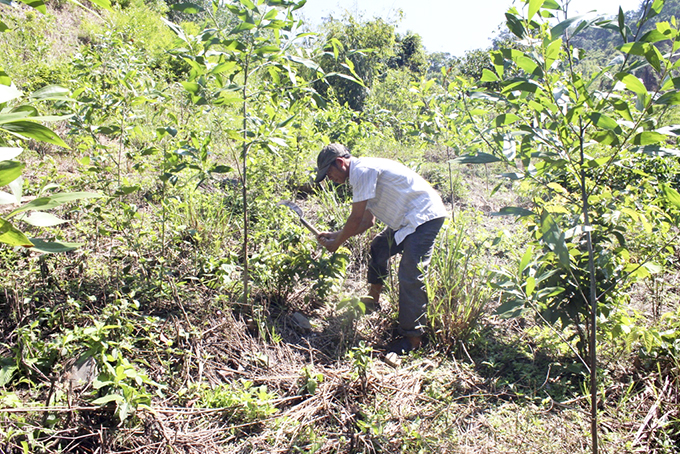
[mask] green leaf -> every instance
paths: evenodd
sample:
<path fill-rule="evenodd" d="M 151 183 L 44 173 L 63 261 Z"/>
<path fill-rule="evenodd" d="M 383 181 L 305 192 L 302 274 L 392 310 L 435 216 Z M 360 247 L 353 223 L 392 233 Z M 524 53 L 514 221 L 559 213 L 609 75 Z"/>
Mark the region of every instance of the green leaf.
<path fill-rule="evenodd" d="M 672 91 L 663 95 L 655 100 L 655 104 L 662 105 L 680 105 L 680 92 L 676 91 Z"/>
<path fill-rule="evenodd" d="M 11 212 L 7 217 L 11 217 L 21 212 L 32 210 L 42 211 L 54 208 L 68 202 L 82 199 L 95 198 L 101 197 L 101 195 L 97 193 L 81 192 L 75 192 L 73 193 L 61 193 L 35 199 Z"/>
<path fill-rule="evenodd" d="M 539 10 L 542 6 L 545 1 L 546 0 L 530 0 L 529 5 L 529 7 L 527 19 L 528 20 L 530 21 L 533 17 Z"/>
<path fill-rule="evenodd" d="M 208 172 L 213 173 L 227 173 L 232 171 L 233 169 L 232 167 L 225 165 L 216 165 Z"/>
<path fill-rule="evenodd" d="M 647 50 L 650 45 L 645 43 L 637 42 L 633 42 L 631 43 L 626 43 L 619 47 L 620 51 L 627 54 L 640 56 L 644 56 Z"/>
<path fill-rule="evenodd" d="M 22 171 L 25 166 L 23 163 L 15 161 L 0 161 L 0 187 L 7 185 L 21 176 Z"/>
<path fill-rule="evenodd" d="M 503 77 L 505 68 L 505 60 L 502 52 L 498 51 L 491 51 L 490 53 L 496 73 L 501 77 Z M 446 71 L 443 73 L 446 74 Z"/>
<path fill-rule="evenodd" d="M 567 195 L 568 193 L 564 187 L 559 184 L 555 182 L 552 182 L 548 183 L 547 187 L 555 191 L 560 194 Z"/>
<path fill-rule="evenodd" d="M 197 14 L 205 10 L 202 7 L 194 3 L 185 3 L 170 4 L 170 9 L 181 12 L 187 14 Z"/>
<path fill-rule="evenodd" d="M 10 100 L 18 98 L 22 96 L 22 92 L 15 89 L 9 86 L 5 85 L 0 85 L 0 104 L 10 101 Z"/>
<path fill-rule="evenodd" d="M 680 77 L 676 77 L 672 78 L 671 77 L 667 77 L 664 82 L 660 90 L 664 91 L 668 90 L 672 88 L 677 89 L 675 90 L 680 89 Z"/>
<path fill-rule="evenodd" d="M 233 61 L 228 61 L 219 64 L 213 68 L 210 72 L 210 74 L 221 74 L 225 72 L 230 72 L 236 67 L 237 63 Z"/>
<path fill-rule="evenodd" d="M 19 136 L 32 138 L 36 140 L 49 143 L 69 149 L 69 148 L 58 135 L 48 128 L 32 121 L 18 121 L 14 122 L 1 124 L 0 128 Z"/>
<path fill-rule="evenodd" d="M 484 68 L 481 80 L 483 82 L 494 82 L 499 80 L 499 77 L 488 69 Z"/>
<path fill-rule="evenodd" d="M 534 292 L 536 285 L 536 281 L 534 277 L 533 276 L 529 276 L 526 280 L 526 292 L 527 296 L 531 296 Z"/>
<path fill-rule="evenodd" d="M 583 165 L 587 168 L 597 168 L 602 166 L 609 162 L 610 158 L 608 157 L 601 157 L 603 158 L 590 159 L 586 159 Z"/>
<path fill-rule="evenodd" d="M 245 22 L 241 22 L 235 27 L 231 30 L 229 34 L 238 34 L 244 31 L 247 31 L 252 29 L 256 27 L 256 25 L 252 23 Z"/>
<path fill-rule="evenodd" d="M 648 91 L 641 80 L 632 74 L 621 73 L 617 75 L 618 79 L 625 84 L 626 88 L 630 90 L 639 95 L 647 95 Z"/>
<path fill-rule="evenodd" d="M 622 37 L 624 42 L 628 41 L 626 37 L 625 15 L 624 14 L 623 10 L 620 5 L 619 7 L 618 16 L 617 15 L 618 25 L 618 29 Z"/>
<path fill-rule="evenodd" d="M 590 136 L 592 139 L 603 145 L 615 146 L 619 145 L 620 141 L 617 134 L 610 130 L 606 130 L 602 131 L 598 131 Z"/>
<path fill-rule="evenodd" d="M 545 243 L 556 255 L 563 268 L 568 270 L 570 267 L 570 258 L 568 248 L 566 244 L 565 235 L 555 221 L 553 217 L 549 212 L 544 210 L 541 217 L 541 229 L 543 234 L 542 239 Z"/>
<path fill-rule="evenodd" d="M 613 101 L 612 104 L 616 112 L 620 115 L 626 120 L 630 121 L 634 121 L 629 109 L 628 103 L 627 103 L 623 101 Z"/>
<path fill-rule="evenodd" d="M 13 110 L 10 112 L 0 114 L 0 125 L 7 123 L 12 123 L 20 120 L 25 119 L 36 113 L 28 109 L 21 109 L 19 110 Z"/>
<path fill-rule="evenodd" d="M 241 4 L 245 6 L 247 8 L 252 11 L 259 11 L 255 5 L 249 0 L 239 0 Z"/>
<path fill-rule="evenodd" d="M 664 5 L 666 0 L 654 0 L 654 1 L 648 14 L 648 18 L 652 18 L 660 13 Z"/>
<path fill-rule="evenodd" d="M 519 272 L 520 274 L 524 273 L 524 272 L 531 261 L 534 252 L 533 248 L 530 244 L 522 257 L 519 266 Z"/>
<path fill-rule="evenodd" d="M 58 241 L 46 241 L 41 239 L 35 238 L 31 238 L 30 240 L 34 245 L 31 249 L 44 253 L 59 253 L 68 252 L 76 249 L 82 246 L 82 243 L 74 243 Z"/>
<path fill-rule="evenodd" d="M 93 401 L 92 400 L 92 404 L 97 405 L 104 405 L 113 402 L 119 403 L 124 401 L 124 397 L 117 394 L 110 394 L 105 396 L 104 396 Z"/>
<path fill-rule="evenodd" d="M 534 93 L 538 92 L 543 91 L 543 87 L 535 81 L 526 79 L 521 79 L 512 81 L 507 85 L 503 87 L 503 93 L 511 92 L 517 90 L 530 93 Z"/>
<path fill-rule="evenodd" d="M 648 270 L 650 274 L 659 274 L 664 269 L 660 265 L 655 263 L 649 262 L 645 262 L 642 266 Z"/>
<path fill-rule="evenodd" d="M 525 37 L 526 33 L 526 29 L 522 20 L 515 15 L 510 13 L 506 13 L 506 24 L 508 28 L 513 34 L 521 39 Z"/>
<path fill-rule="evenodd" d="M 1 66 L 0 69 L 0 85 L 10 86 L 12 82 L 10 78 Z M 2 88 L 1 86 L 0 89 Z"/>
<path fill-rule="evenodd" d="M 656 29 L 653 29 L 644 34 L 640 39 L 641 42 L 653 43 L 665 40 L 672 38 Z"/>
<path fill-rule="evenodd" d="M 499 127 L 511 124 L 522 119 L 518 116 L 513 114 L 501 114 L 495 118 L 494 123 L 496 127 Z"/>
<path fill-rule="evenodd" d="M 185 90 L 194 95 L 196 95 L 200 92 L 201 88 L 201 87 L 198 83 L 192 82 L 188 82 L 182 81 L 181 84 L 185 89 Z"/>
<path fill-rule="evenodd" d="M 110 1 L 108 0 L 90 0 L 91 2 L 100 7 L 109 11 L 112 11 L 112 7 Z"/>
<path fill-rule="evenodd" d="M 56 85 L 49 85 L 37 90 L 30 95 L 30 98 L 41 100 L 59 100 L 74 101 L 69 96 L 69 90 L 63 87 Z"/>
<path fill-rule="evenodd" d="M 293 114 L 283 121 L 279 123 L 278 123 L 277 127 L 280 128 L 285 128 L 292 120 L 296 118 L 298 114 Z"/>
<path fill-rule="evenodd" d="M 140 185 L 133 185 L 131 186 L 122 186 L 117 189 L 114 194 L 114 197 L 118 197 L 128 195 L 132 193 L 136 192 L 140 189 Z"/>
<path fill-rule="evenodd" d="M 11 29 L 9 29 L 9 28 L 4 22 L 0 21 L 0 32 L 6 32 Z"/>
<path fill-rule="evenodd" d="M 19 230 L 14 227 L 10 222 L 0 217 L 0 243 L 7 244 L 11 246 L 15 246 L 32 247 L 33 243 Z"/>
<path fill-rule="evenodd" d="M 502 161 L 501 159 L 493 155 L 486 153 L 480 152 L 476 154 L 468 154 L 451 160 L 452 163 L 461 164 L 485 164 Z"/>
<path fill-rule="evenodd" d="M 49 213 L 37 212 L 31 213 L 23 213 L 18 215 L 16 219 L 27 223 L 30 225 L 37 227 L 49 227 L 65 223 L 70 221 L 63 220 Z"/>
<path fill-rule="evenodd" d="M 555 61 L 558 57 L 562 49 L 562 39 L 557 39 L 552 42 L 548 47 L 546 51 L 545 58 L 545 64 L 546 68 L 550 69 Z"/>
<path fill-rule="evenodd" d="M 334 73 L 330 73 L 326 74 L 324 78 L 329 78 L 334 76 L 337 77 L 345 79 L 353 82 L 361 86 L 365 86 L 363 82 L 363 81 L 354 77 L 353 76 L 342 73 L 332 72 Z"/>
<path fill-rule="evenodd" d="M 533 211 L 523 208 L 519 207 L 504 207 L 497 212 L 492 213 L 489 215 L 496 216 L 510 216 L 508 215 L 518 216 L 522 217 L 536 215 Z"/>
<path fill-rule="evenodd" d="M 667 202 L 671 203 L 671 204 L 680 209 L 680 193 L 669 185 L 667 184 L 662 185 L 662 190 Z"/>
<path fill-rule="evenodd" d="M 47 14 L 47 12 L 45 4 L 42 0 L 19 0 L 23 3 L 35 9 L 44 14 Z"/>
<path fill-rule="evenodd" d="M 665 135 L 657 132 L 649 131 L 642 131 L 634 136 L 631 142 L 636 145 L 641 145 L 643 146 L 663 142 L 667 139 Z"/>
<path fill-rule="evenodd" d="M 621 129 L 617 122 L 613 119 L 603 114 L 599 113 L 593 113 L 589 115 L 590 119 L 597 127 L 610 130 L 615 130 L 620 133 Z"/>
<path fill-rule="evenodd" d="M 542 71 L 539 65 L 532 59 L 524 55 L 523 55 L 515 59 L 516 64 L 525 72 L 532 75 L 541 75 Z"/>
<path fill-rule="evenodd" d="M 273 54 L 279 53 L 281 50 L 278 46 L 272 45 L 264 45 L 257 47 L 254 49 L 254 53 L 258 55 Z"/>
<path fill-rule="evenodd" d="M 492 102 L 504 101 L 506 99 L 501 96 L 495 93 L 477 91 L 470 93 L 470 99 L 477 99 Z"/>
<path fill-rule="evenodd" d="M 291 55 L 284 57 L 293 62 L 304 65 L 306 67 L 312 70 L 323 73 L 323 71 L 319 64 L 309 59 Z"/>
<path fill-rule="evenodd" d="M 570 18 L 562 22 L 561 22 L 551 29 L 551 40 L 554 40 L 562 36 L 569 28 L 573 24 L 578 21 L 582 20 L 584 16 L 583 15 Z"/>
<path fill-rule="evenodd" d="M 521 316 L 525 309 L 522 301 L 518 299 L 511 299 L 501 304 L 496 310 L 496 315 L 504 319 L 517 317 Z"/>
<path fill-rule="evenodd" d="M 512 181 L 520 180 L 524 178 L 525 177 L 525 173 L 513 172 L 507 172 L 509 173 L 505 173 L 501 174 L 501 176 L 508 179 Z"/>
<path fill-rule="evenodd" d="M 11 364 L 5 364 L 0 371 L 0 387 L 6 386 L 11 380 L 14 374 L 18 369 L 17 365 Z"/>
<path fill-rule="evenodd" d="M 661 72 L 661 61 L 663 57 L 656 47 L 650 44 L 649 48 L 645 54 L 646 59 L 649 63 L 657 72 Z"/>
<path fill-rule="evenodd" d="M 272 20 L 276 18 L 278 14 L 278 12 L 276 9 L 272 9 L 264 16 L 263 20 Z"/>
<path fill-rule="evenodd" d="M 321 109 L 325 109 L 327 105 L 327 101 L 317 93 L 312 94 L 312 99 L 316 107 L 320 108 Z"/>

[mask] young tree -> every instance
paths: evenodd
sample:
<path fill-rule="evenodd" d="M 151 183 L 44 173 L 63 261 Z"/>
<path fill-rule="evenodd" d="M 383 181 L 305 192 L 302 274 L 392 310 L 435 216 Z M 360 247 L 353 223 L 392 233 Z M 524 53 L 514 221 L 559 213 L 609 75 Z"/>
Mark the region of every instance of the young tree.
<path fill-rule="evenodd" d="M 590 372 L 593 453 L 597 451 L 597 333 L 602 329 L 621 330 L 619 302 L 629 283 L 659 269 L 656 260 L 676 238 L 671 233 L 680 197 L 663 169 L 680 155 L 673 147 L 680 125 L 662 125 L 659 116 L 680 102 L 680 91 L 674 54 L 680 49 L 680 32 L 675 22 L 659 22 L 646 33 L 633 33 L 661 11 L 664 0 L 645 1 L 644 14 L 633 28 L 627 25 L 622 10 L 614 20 L 600 17 L 572 18 L 565 15 L 566 5 L 550 0 L 532 0 L 525 2 L 523 13 L 512 7 L 506 14 L 508 27 L 517 38 L 531 45 L 525 50 L 506 46 L 490 53 L 494 69 L 482 68 L 482 82 L 500 84 L 500 90 L 474 90 L 460 93 L 466 100 L 467 114 L 481 125 L 490 112 L 496 112 L 489 128 L 477 126 L 477 132 L 490 153 L 473 153 L 455 160 L 460 163 L 502 162 L 510 170 L 503 175 L 532 200 L 530 207 L 505 207 L 499 214 L 519 216 L 533 238 L 516 269 L 500 271 L 497 287 L 505 292 L 505 302 L 498 311 L 510 316 L 532 311 L 548 323 L 575 331 L 579 356 Z M 577 64 L 579 51 L 572 46 L 572 37 L 588 29 L 614 29 L 622 38 L 620 61 L 592 75 L 582 73 Z M 665 237 L 649 247 L 635 247 L 632 232 L 641 230 Z M 660 83 L 651 91 L 634 72 L 644 64 Z M 612 80 L 609 91 L 599 90 L 599 78 Z M 660 51 L 663 45 L 671 52 Z"/>
<path fill-rule="evenodd" d="M 333 20 L 325 25 L 325 43 L 324 48 L 326 52 L 318 62 L 326 73 L 343 73 L 350 72 L 364 83 L 360 85 L 354 80 L 341 77 L 336 77 L 315 83 L 314 88 L 323 96 L 327 96 L 329 83 L 340 105 L 346 104 L 356 111 L 361 111 L 369 94 L 369 90 L 378 76 L 384 72 L 387 67 L 387 61 L 394 56 L 395 36 L 394 27 L 380 18 L 363 22 L 349 15 L 342 21 Z"/>

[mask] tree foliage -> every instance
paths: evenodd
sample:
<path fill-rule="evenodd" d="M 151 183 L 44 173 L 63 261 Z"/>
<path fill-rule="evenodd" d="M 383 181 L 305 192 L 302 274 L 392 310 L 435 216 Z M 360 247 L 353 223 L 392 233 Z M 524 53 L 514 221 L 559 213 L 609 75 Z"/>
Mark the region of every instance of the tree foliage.
<path fill-rule="evenodd" d="M 330 86 L 341 105 L 346 104 L 355 110 L 362 110 L 370 89 L 378 76 L 383 73 L 386 67 L 387 60 L 394 55 L 395 35 L 393 26 L 381 19 L 362 22 L 349 15 L 342 21 L 333 20 L 325 24 L 324 37 L 324 48 L 325 52 L 319 62 L 324 71 L 340 73 L 350 70 L 363 82 L 363 86 L 344 78 L 336 77 L 329 80 Z M 320 82 L 315 85 L 316 90 L 322 95 L 327 96 L 329 87 Z"/>

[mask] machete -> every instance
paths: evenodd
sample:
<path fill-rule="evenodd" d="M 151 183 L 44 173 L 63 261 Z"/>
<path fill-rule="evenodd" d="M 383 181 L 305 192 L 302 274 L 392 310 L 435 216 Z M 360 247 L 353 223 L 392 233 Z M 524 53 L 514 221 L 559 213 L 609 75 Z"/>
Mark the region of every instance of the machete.
<path fill-rule="evenodd" d="M 320 234 L 319 230 L 318 230 L 303 217 L 303 213 L 300 207 L 294 203 L 290 201 L 284 200 L 278 204 L 286 206 L 295 212 L 299 218 L 302 224 L 316 236 Z"/>

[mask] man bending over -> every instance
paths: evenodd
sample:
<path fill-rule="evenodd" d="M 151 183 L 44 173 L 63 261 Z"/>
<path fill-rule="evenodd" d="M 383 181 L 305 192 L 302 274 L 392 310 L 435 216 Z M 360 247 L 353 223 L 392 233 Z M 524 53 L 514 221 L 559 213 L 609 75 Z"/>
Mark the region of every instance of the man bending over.
<path fill-rule="evenodd" d="M 369 295 L 377 306 L 388 271 L 389 258 L 398 253 L 402 254 L 398 272 L 399 286 L 399 337 L 388 346 L 388 351 L 403 354 L 419 348 L 426 324 L 426 314 L 428 301 L 423 276 L 429 264 L 435 240 L 447 214 L 440 196 L 422 177 L 402 164 L 388 159 L 367 157 L 355 158 L 342 144 L 329 144 L 318 154 L 316 182 L 321 182 L 327 177 L 336 184 L 342 184 L 349 180 L 353 193 L 353 202 L 350 216 L 341 230 L 334 232 L 321 232 L 318 237 L 319 243 L 331 252 L 335 252 L 348 238 L 362 233 L 374 225 L 376 217 L 388 227 L 372 240 L 367 280 L 370 285 Z"/>

